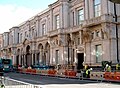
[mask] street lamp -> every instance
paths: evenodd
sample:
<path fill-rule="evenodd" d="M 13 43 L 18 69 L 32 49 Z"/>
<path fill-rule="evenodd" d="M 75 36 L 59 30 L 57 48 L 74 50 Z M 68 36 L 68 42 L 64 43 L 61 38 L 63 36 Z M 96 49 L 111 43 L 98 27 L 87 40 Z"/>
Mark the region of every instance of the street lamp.
<path fill-rule="evenodd" d="M 120 0 L 108 0 L 114 3 L 114 12 L 115 18 L 115 22 L 117 22 L 117 17 L 116 8 L 116 4 L 120 4 Z M 116 23 L 116 41 L 117 53 L 117 61 L 119 64 L 119 56 L 118 43 L 118 28 Z"/>
<path fill-rule="evenodd" d="M 70 43 L 70 39 L 69 36 L 67 41 L 68 43 L 68 68 L 70 64 L 69 55 L 69 47 Z"/>
<path fill-rule="evenodd" d="M 69 54 L 70 50 L 69 47 L 70 49 L 70 45 L 71 39 L 69 34 L 68 33 L 67 37 L 68 49 L 68 67 L 69 69 L 70 61 L 70 57 L 69 59 L 70 52 Z"/>
<path fill-rule="evenodd" d="M 120 0 L 108 0 L 110 1 L 117 4 L 120 4 Z"/>

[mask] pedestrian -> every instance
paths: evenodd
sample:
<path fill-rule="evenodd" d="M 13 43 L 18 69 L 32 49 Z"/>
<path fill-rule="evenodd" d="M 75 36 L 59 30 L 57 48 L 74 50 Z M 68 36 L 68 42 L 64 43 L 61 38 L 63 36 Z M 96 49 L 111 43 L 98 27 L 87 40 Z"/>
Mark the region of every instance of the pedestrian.
<path fill-rule="evenodd" d="M 90 70 L 88 68 L 86 71 L 86 78 L 90 78 Z"/>
<path fill-rule="evenodd" d="M 116 71 L 120 71 L 120 64 L 116 64 Z"/>
<path fill-rule="evenodd" d="M 105 71 L 110 72 L 111 72 L 111 66 L 107 64 L 106 63 Z"/>

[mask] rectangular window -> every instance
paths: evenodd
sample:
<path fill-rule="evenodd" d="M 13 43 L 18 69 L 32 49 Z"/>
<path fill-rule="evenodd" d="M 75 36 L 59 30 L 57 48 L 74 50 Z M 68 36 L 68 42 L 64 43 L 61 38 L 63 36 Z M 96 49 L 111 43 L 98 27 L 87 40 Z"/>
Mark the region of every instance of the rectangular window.
<path fill-rule="evenodd" d="M 22 42 L 22 32 L 20 35 L 20 42 Z"/>
<path fill-rule="evenodd" d="M 94 0 L 94 16 L 97 17 L 101 15 L 101 0 Z"/>
<path fill-rule="evenodd" d="M 96 31 L 96 37 L 100 37 L 100 32 L 98 31 Z"/>
<path fill-rule="evenodd" d="M 91 38 L 94 39 L 94 31 L 91 35 Z"/>
<path fill-rule="evenodd" d="M 25 38 L 27 35 L 27 30 L 25 33 Z"/>
<path fill-rule="evenodd" d="M 45 35 L 46 33 L 46 31 L 45 26 L 46 28 L 45 24 L 42 24 L 42 35 Z"/>
<path fill-rule="evenodd" d="M 32 36 L 34 36 L 34 27 L 32 30 Z"/>
<path fill-rule="evenodd" d="M 17 43 L 19 43 L 19 32 L 18 35 Z"/>
<path fill-rule="evenodd" d="M 103 55 L 102 50 L 102 45 L 100 44 L 98 45 L 96 45 L 96 63 L 101 63 L 102 59 L 102 53 Z"/>
<path fill-rule="evenodd" d="M 73 65 L 75 61 L 74 56 L 74 50 L 73 48 L 72 59 L 72 60 Z"/>
<path fill-rule="evenodd" d="M 56 24 L 56 29 L 59 29 L 60 27 L 60 16 L 58 15 L 55 16 Z"/>
<path fill-rule="evenodd" d="M 80 23 L 81 25 L 84 19 L 84 13 L 83 9 L 79 9 L 81 10 L 78 10 L 78 26 Z"/>
<path fill-rule="evenodd" d="M 78 38 L 78 46 L 80 43 L 80 38 Z"/>
<path fill-rule="evenodd" d="M 13 35 L 11 35 L 11 44 L 13 44 Z"/>
<path fill-rule="evenodd" d="M 56 64 L 58 64 L 59 56 L 59 50 L 56 50 L 56 61 L 55 59 Z"/>
<path fill-rule="evenodd" d="M 31 38 L 31 30 L 29 30 L 29 38 Z"/>
<path fill-rule="evenodd" d="M 73 27 L 74 25 L 74 12 L 72 12 L 73 20 Z"/>

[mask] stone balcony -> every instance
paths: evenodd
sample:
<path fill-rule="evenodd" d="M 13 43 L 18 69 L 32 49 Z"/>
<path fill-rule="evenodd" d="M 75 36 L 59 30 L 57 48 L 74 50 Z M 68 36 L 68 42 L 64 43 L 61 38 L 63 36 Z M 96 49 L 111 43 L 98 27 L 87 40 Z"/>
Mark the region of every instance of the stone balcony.
<path fill-rule="evenodd" d="M 72 32 L 77 32 L 82 29 L 86 27 L 97 25 L 105 22 L 114 22 L 113 15 L 109 14 L 105 14 L 101 15 L 101 16 L 90 19 L 83 21 L 83 23 L 79 25 L 77 25 L 73 27 L 68 27 L 63 29 L 63 28 L 58 29 L 54 30 L 48 32 L 47 36 L 50 37 L 55 36 L 62 33 L 72 33 L 70 32 L 74 33 Z"/>
<path fill-rule="evenodd" d="M 47 35 L 42 35 L 44 36 L 41 36 L 37 38 L 36 37 L 36 41 L 40 41 L 47 40 Z"/>
<path fill-rule="evenodd" d="M 54 36 L 65 32 L 65 29 L 59 28 L 60 29 L 53 30 L 48 32 L 47 36 L 51 36 L 49 37 Z"/>
<path fill-rule="evenodd" d="M 114 22 L 113 15 L 107 14 L 103 14 L 105 15 L 101 15 L 101 16 L 90 19 L 84 21 L 83 23 L 83 27 L 93 26 L 96 25 L 106 22 Z"/>

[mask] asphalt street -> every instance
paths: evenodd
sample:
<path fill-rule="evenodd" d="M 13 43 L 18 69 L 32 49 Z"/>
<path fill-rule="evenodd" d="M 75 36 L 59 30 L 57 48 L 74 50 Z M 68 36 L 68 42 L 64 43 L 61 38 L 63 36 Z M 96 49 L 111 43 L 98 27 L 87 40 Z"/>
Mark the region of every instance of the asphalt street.
<path fill-rule="evenodd" d="M 63 78 L 57 77 L 51 77 L 47 76 L 33 75 L 29 74 L 13 73 L 5 73 L 5 78 L 17 80 L 16 81 L 27 83 L 31 85 L 31 84 L 35 86 L 38 86 L 36 87 L 30 87 L 33 88 L 89 88 L 87 87 L 92 88 L 120 88 L 120 84 L 106 83 L 107 82 L 95 81 L 86 80 L 74 79 Z"/>
<path fill-rule="evenodd" d="M 46 76 L 34 75 L 28 74 L 14 73 L 5 73 L 5 77 L 6 77 L 17 80 L 29 83 L 34 84 L 44 85 L 51 84 L 86 84 L 90 83 L 88 84 L 93 83 L 98 83 L 100 82 L 94 81 L 85 80 L 73 79 L 64 78 L 56 77 L 52 77 Z"/>

